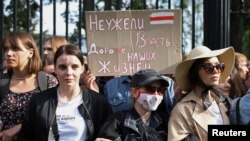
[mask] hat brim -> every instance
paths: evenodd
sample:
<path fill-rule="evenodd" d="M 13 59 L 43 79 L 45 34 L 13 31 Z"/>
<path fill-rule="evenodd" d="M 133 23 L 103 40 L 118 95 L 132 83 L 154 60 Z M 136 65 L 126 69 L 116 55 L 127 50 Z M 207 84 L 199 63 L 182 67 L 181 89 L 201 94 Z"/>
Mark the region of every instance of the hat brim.
<path fill-rule="evenodd" d="M 187 91 L 191 90 L 192 86 L 189 80 L 188 75 L 190 67 L 191 67 L 195 60 L 204 58 L 217 57 L 218 57 L 219 61 L 224 63 L 225 64 L 225 68 L 223 72 L 221 74 L 219 82 L 224 82 L 226 79 L 230 74 L 231 73 L 234 66 L 234 59 L 235 61 L 234 54 L 234 49 L 233 47 L 229 47 L 223 49 L 211 51 L 206 53 L 200 54 L 192 58 L 188 58 L 180 63 L 179 64 L 176 68 L 175 73 L 177 86 L 178 85 L 182 90 Z"/>
<path fill-rule="evenodd" d="M 139 86 L 144 86 L 157 81 L 160 81 L 162 86 L 167 87 L 169 85 L 167 80 L 166 80 L 160 76 L 156 76 L 158 77 L 150 77 L 152 78 L 148 79 L 147 80 L 142 82 Z"/>

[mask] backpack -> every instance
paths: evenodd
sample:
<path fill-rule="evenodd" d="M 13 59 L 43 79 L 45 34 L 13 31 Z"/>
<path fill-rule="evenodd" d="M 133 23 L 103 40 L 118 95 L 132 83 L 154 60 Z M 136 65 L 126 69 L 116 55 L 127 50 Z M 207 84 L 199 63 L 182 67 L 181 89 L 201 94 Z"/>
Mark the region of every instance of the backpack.
<path fill-rule="evenodd" d="M 2 74 L 0 76 L 0 103 L 1 103 L 4 97 L 7 93 L 9 89 L 10 77 L 10 75 L 6 73 Z M 46 90 L 48 88 L 47 79 L 46 73 L 42 71 L 39 71 L 38 74 L 38 84 L 41 91 Z"/>

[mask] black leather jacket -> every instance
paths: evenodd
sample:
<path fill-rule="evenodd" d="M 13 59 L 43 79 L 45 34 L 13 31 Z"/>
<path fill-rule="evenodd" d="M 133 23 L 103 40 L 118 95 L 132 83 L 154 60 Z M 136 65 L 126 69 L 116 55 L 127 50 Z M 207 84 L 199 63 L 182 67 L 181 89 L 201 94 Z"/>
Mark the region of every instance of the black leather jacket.
<path fill-rule="evenodd" d="M 146 125 L 142 123 L 142 118 L 141 120 L 140 116 L 134 108 L 131 109 L 126 111 L 124 111 L 115 113 L 110 116 L 104 124 L 98 135 L 99 138 L 104 138 L 117 141 L 167 141 L 167 119 L 165 114 L 164 113 L 156 112 L 152 112 L 149 121 L 149 125 Z M 151 128 L 146 128 L 146 127 L 150 127 Z"/>
<path fill-rule="evenodd" d="M 18 140 L 23 141 L 47 141 L 50 128 L 54 119 L 58 101 L 57 98 L 57 91 L 58 85 L 57 87 L 51 88 L 41 92 L 41 93 L 36 94 L 31 98 L 29 106 L 25 115 L 21 130 L 18 136 Z M 85 89 L 83 92 L 83 102 L 78 108 L 79 112 L 83 117 L 87 125 L 88 129 L 88 141 L 92 141 L 96 138 L 99 131 L 102 125 L 106 119 L 106 117 L 112 113 L 111 107 L 103 95 L 97 93 L 89 89 Z"/>

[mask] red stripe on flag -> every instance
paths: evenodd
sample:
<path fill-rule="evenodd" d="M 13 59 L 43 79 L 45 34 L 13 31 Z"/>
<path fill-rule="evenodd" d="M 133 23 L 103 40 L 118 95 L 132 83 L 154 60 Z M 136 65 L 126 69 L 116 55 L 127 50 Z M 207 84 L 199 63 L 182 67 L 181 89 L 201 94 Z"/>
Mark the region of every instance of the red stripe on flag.
<path fill-rule="evenodd" d="M 157 17 L 150 17 L 150 20 L 153 21 L 167 20 L 174 20 L 174 16 L 159 16 Z"/>

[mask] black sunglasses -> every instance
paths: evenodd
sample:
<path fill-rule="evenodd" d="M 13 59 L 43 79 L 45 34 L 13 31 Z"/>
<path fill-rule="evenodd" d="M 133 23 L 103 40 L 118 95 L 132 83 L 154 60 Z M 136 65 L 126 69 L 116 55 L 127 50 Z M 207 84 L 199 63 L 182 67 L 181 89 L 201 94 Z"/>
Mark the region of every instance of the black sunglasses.
<path fill-rule="evenodd" d="M 201 67 L 202 68 L 204 69 L 206 73 L 211 74 L 215 73 L 214 72 L 215 67 L 216 69 L 218 72 L 218 73 L 222 73 L 223 72 L 225 68 L 225 64 L 223 63 L 218 64 L 214 65 L 213 65 L 209 63 L 204 63 L 206 64 L 202 64 Z"/>
<path fill-rule="evenodd" d="M 160 93 L 164 93 L 165 90 L 164 87 L 160 86 L 162 87 L 155 87 L 148 85 L 143 87 L 145 88 L 145 90 L 150 93 L 155 93 L 156 92 Z"/>

